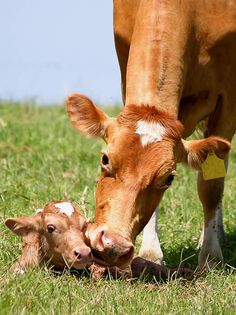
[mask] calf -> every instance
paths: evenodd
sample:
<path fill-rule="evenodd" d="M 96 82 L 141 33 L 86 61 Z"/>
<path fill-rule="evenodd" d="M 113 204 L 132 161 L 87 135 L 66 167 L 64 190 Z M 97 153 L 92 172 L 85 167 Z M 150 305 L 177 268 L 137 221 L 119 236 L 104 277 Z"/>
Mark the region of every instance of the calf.
<path fill-rule="evenodd" d="M 124 270 L 114 267 L 108 267 L 99 265 L 99 259 L 96 259 L 92 267 L 93 258 L 90 247 L 87 246 L 87 241 L 84 235 L 87 225 L 85 217 L 69 202 L 61 201 L 48 203 L 43 209 L 38 209 L 35 215 L 28 217 L 10 218 L 6 220 L 5 225 L 12 231 L 18 235 L 23 237 L 22 256 L 11 266 L 11 271 L 17 274 L 21 274 L 31 267 L 37 266 L 45 262 L 54 267 L 61 269 L 68 267 L 72 267 L 76 269 L 82 269 L 86 267 L 90 267 L 91 277 L 95 280 L 108 276 L 116 279 L 122 277 L 129 278 L 137 278 L 141 276 L 149 277 L 159 279 L 166 279 L 170 277 L 183 277 L 188 279 L 192 279 L 193 273 L 190 269 L 182 268 L 174 269 L 170 270 L 163 266 L 151 262 L 139 257 L 135 257 L 132 261 L 129 267 Z"/>
<path fill-rule="evenodd" d="M 16 234 L 23 237 L 23 248 L 21 257 L 15 262 L 11 268 L 11 271 L 18 273 L 22 273 L 30 267 L 39 265 L 43 262 L 46 262 L 58 268 L 71 267 L 78 269 L 84 268 L 92 264 L 92 256 L 90 247 L 86 243 L 84 232 L 87 226 L 86 219 L 70 202 L 62 201 L 48 203 L 43 209 L 38 209 L 36 214 L 32 216 L 26 216 L 15 218 L 8 218 L 5 223 L 8 228 Z"/>

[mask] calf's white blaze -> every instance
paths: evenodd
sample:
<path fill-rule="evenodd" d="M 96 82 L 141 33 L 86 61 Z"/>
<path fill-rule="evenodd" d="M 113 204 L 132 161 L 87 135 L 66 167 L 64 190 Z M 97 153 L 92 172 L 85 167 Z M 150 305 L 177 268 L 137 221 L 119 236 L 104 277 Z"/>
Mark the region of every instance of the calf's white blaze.
<path fill-rule="evenodd" d="M 73 214 L 74 210 L 74 209 L 71 203 L 69 202 L 61 202 L 63 203 L 59 203 L 55 204 L 55 207 L 59 209 L 61 213 L 63 213 L 67 215 L 67 216 L 71 216 Z"/>
<path fill-rule="evenodd" d="M 140 139 L 143 146 L 145 146 L 149 144 L 150 143 L 162 141 L 164 134 L 165 136 L 166 130 L 160 123 L 156 122 L 149 122 L 142 120 L 141 120 L 137 122 L 137 128 L 135 133 L 140 135 Z"/>

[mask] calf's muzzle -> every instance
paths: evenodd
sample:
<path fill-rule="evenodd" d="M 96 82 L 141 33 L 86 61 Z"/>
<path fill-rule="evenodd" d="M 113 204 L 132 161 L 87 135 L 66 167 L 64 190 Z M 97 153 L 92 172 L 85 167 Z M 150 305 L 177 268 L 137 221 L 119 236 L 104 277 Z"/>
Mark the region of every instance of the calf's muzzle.
<path fill-rule="evenodd" d="M 82 263 L 91 262 L 92 258 L 92 253 L 90 248 L 88 247 L 81 247 L 81 248 L 74 250 L 74 254 L 76 258 L 76 260 Z"/>

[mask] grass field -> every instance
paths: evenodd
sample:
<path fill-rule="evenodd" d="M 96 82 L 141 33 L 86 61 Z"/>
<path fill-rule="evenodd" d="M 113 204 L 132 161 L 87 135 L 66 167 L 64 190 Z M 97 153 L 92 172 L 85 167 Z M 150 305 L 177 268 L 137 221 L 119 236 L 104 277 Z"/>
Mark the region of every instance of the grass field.
<path fill-rule="evenodd" d="M 9 314 L 121 314 L 236 314 L 236 211 L 235 207 L 236 189 L 236 149 L 232 149 L 224 196 L 224 218 L 228 241 L 223 250 L 226 264 L 225 269 L 212 271 L 189 282 L 181 280 L 153 283 L 140 280 L 133 283 L 123 280 L 114 281 L 104 280 L 96 282 L 85 276 L 79 279 L 68 273 L 58 276 L 45 269 L 34 269 L 23 275 L 15 277 L 8 272 L 9 265 L 19 256 L 21 240 L 5 228 L 4 221 L 7 217 L 33 213 L 36 208 L 41 207 L 48 201 L 66 198 L 77 203 L 80 209 L 84 211 L 89 219 L 93 218 L 95 184 L 99 169 L 100 151 L 103 145 L 101 141 L 83 139 L 71 126 L 63 107 L 34 107 L 25 105 L 0 103 L 0 212 L 1 220 L 0 233 L 1 237 L 0 248 L 0 315 Z M 182 261 L 182 265 L 195 268 L 197 264 L 197 245 L 200 234 L 203 216 L 196 190 L 196 172 L 179 166 L 178 175 L 172 186 L 166 193 L 160 209 L 160 238 L 167 266 L 178 266 Z M 141 243 L 138 237 L 137 247 Z"/>

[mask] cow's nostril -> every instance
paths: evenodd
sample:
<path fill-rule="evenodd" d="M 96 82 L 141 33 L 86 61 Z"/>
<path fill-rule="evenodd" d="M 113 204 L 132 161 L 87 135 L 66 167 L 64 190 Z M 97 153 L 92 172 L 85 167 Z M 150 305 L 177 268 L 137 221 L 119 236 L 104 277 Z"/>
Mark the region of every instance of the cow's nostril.
<path fill-rule="evenodd" d="M 104 249 L 103 236 L 104 238 L 104 231 L 100 231 L 100 233 L 99 231 L 96 237 L 96 244 L 94 248 L 98 251 L 103 251 Z"/>
<path fill-rule="evenodd" d="M 106 246 L 112 245 L 112 240 L 108 237 L 104 235 L 104 232 L 102 235 L 102 243 Z"/>
<path fill-rule="evenodd" d="M 74 253 L 77 259 L 80 259 L 82 257 L 79 251 L 74 251 Z"/>

